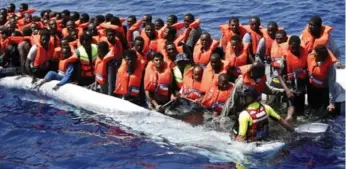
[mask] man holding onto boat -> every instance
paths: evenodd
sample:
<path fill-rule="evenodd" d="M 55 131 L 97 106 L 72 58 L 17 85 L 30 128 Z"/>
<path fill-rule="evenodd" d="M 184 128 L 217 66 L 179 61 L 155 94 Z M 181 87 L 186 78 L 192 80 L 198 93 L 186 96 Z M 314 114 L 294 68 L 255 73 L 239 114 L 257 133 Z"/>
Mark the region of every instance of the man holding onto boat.
<path fill-rule="evenodd" d="M 241 93 L 243 97 L 241 98 L 245 104 L 245 108 L 238 116 L 237 122 L 235 124 L 232 129 L 232 135 L 235 140 L 240 142 L 247 141 L 262 141 L 266 139 L 269 135 L 269 117 L 280 124 L 289 131 L 293 132 L 294 128 L 289 125 L 288 122 L 281 118 L 270 106 L 263 104 L 258 101 L 258 94 L 255 88 L 250 86 L 246 86 Z"/>

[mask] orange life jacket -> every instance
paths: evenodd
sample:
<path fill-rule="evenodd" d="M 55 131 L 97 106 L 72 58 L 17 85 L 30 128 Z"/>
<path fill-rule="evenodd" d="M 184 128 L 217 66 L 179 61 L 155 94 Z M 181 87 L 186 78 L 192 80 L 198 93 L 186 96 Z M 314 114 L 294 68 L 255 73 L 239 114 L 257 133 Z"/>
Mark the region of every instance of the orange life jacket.
<path fill-rule="evenodd" d="M 242 70 L 243 78 L 243 83 L 246 85 L 254 87 L 259 94 L 263 93 L 266 85 L 266 77 L 264 74 L 258 82 L 255 81 L 251 78 L 249 73 L 251 65 L 247 66 L 245 66 L 245 68 L 246 69 Z"/>
<path fill-rule="evenodd" d="M 95 78 L 98 84 L 103 85 L 107 83 L 107 65 L 112 59 L 116 58 L 113 51 L 111 49 L 102 60 L 100 57 L 97 57 L 95 64 Z"/>
<path fill-rule="evenodd" d="M 121 65 L 118 70 L 117 75 L 114 93 L 118 95 L 130 96 L 139 97 L 141 83 L 144 69 L 145 63 L 142 61 L 138 61 L 135 69 L 134 73 L 130 75 L 127 71 L 127 66 L 126 62 L 123 61 Z"/>
<path fill-rule="evenodd" d="M 142 23 L 142 21 L 138 21 L 129 28 L 128 29 L 126 33 L 126 38 L 130 49 L 131 48 L 133 47 L 132 43 L 133 39 L 133 32 L 137 30 L 138 32 Z"/>
<path fill-rule="evenodd" d="M 161 55 L 162 53 L 164 62 L 166 62 L 168 66 L 172 69 L 175 65 L 175 62 L 172 60 L 171 59 L 168 55 L 166 51 L 167 50 L 162 50 Z"/>
<path fill-rule="evenodd" d="M 328 50 L 329 54 L 328 58 L 319 66 L 318 65 L 315 59 L 314 53 L 316 53 L 313 51 L 308 55 L 307 64 L 310 77 L 309 82 L 315 87 L 322 88 L 327 87 L 328 81 L 328 73 L 329 67 L 333 65 L 337 61 L 336 57 L 332 54 L 332 52 Z"/>
<path fill-rule="evenodd" d="M 22 18 L 23 17 L 25 13 L 32 14 L 37 10 L 33 9 L 28 9 L 26 10 L 21 12 L 17 12 L 16 15 L 20 18 Z"/>
<path fill-rule="evenodd" d="M 183 34 L 179 37 L 177 38 L 181 39 L 185 44 L 187 40 L 187 37 L 189 37 L 189 34 L 192 28 L 193 29 L 198 29 L 196 28 L 200 27 L 201 20 L 199 19 L 197 19 L 188 26 L 190 27 L 185 29 Z"/>
<path fill-rule="evenodd" d="M 59 61 L 59 71 L 58 71 L 60 75 L 64 76 L 68 66 L 70 63 L 73 63 L 77 61 L 77 58 L 73 57 L 70 57 Z"/>
<path fill-rule="evenodd" d="M 108 38 L 104 36 L 103 36 L 100 38 L 100 42 L 103 41 L 107 42 L 108 45 L 110 50 L 113 50 L 115 56 L 118 57 L 116 56 L 121 56 L 123 53 L 123 49 L 120 39 L 117 37 L 115 37 L 115 45 L 113 45 L 113 44 L 109 42 Z"/>
<path fill-rule="evenodd" d="M 147 53 L 149 50 L 156 51 L 157 51 L 157 39 L 153 40 L 150 40 L 146 33 L 144 31 L 143 33 L 142 31 L 141 36 L 144 40 L 144 42 L 143 53 Z M 157 36 L 157 32 L 155 31 L 156 36 L 155 34 L 156 38 Z"/>
<path fill-rule="evenodd" d="M 140 60 L 145 62 L 146 64 L 148 60 L 147 59 L 146 55 L 142 54 L 133 48 L 132 49 L 136 51 L 137 56 L 137 60 Z"/>
<path fill-rule="evenodd" d="M 237 57 L 234 50 L 233 52 L 233 48 L 232 48 L 230 43 L 228 43 L 226 52 L 225 59 L 229 61 L 230 68 L 231 67 L 237 67 L 241 66 L 246 65 L 248 57 L 248 50 L 249 44 L 247 43 L 243 43 L 242 48 L 242 53 L 238 56 Z"/>
<path fill-rule="evenodd" d="M 302 47 L 300 47 L 300 56 L 298 57 L 292 53 L 291 52 L 290 50 L 287 51 L 286 60 L 286 70 L 288 78 L 289 79 L 291 80 L 295 78 L 302 79 L 308 78 L 307 77 L 307 60 L 308 52 Z"/>
<path fill-rule="evenodd" d="M 275 68 L 280 68 L 280 64 L 281 65 L 279 61 L 287 55 L 288 46 L 288 42 L 280 43 L 282 44 L 277 44 L 277 43 L 275 40 L 272 44 L 271 49 L 271 66 Z"/>
<path fill-rule="evenodd" d="M 222 73 L 226 72 L 228 68 L 228 62 L 223 60 L 222 61 L 222 68 L 220 72 L 216 74 L 213 70 L 210 63 L 207 65 L 203 72 L 202 80 L 202 84 L 201 89 L 202 91 L 207 92 L 210 87 L 212 82 L 216 79 L 217 79 L 219 74 Z"/>
<path fill-rule="evenodd" d="M 38 67 L 50 60 L 49 49 L 48 51 L 44 49 L 41 45 L 37 43 L 36 46 L 37 47 L 36 54 L 34 59 L 33 64 L 34 67 Z"/>
<path fill-rule="evenodd" d="M 243 27 L 247 30 L 251 37 L 251 48 L 253 53 L 255 54 L 257 50 L 258 43 L 263 36 L 263 32 L 261 31 L 262 34 L 260 34 L 252 30 L 249 25 L 244 25 Z"/>
<path fill-rule="evenodd" d="M 219 28 L 222 34 L 221 35 L 221 41 L 220 43 L 222 44 L 222 48 L 225 50 L 227 47 L 228 42 L 230 42 L 230 40 L 232 37 L 232 36 L 236 35 L 233 31 L 232 33 L 231 27 L 230 29 L 229 24 L 222 24 L 224 25 L 220 25 Z M 247 32 L 247 30 L 241 25 L 239 25 L 239 29 L 240 35 L 239 35 L 242 39 L 243 37 Z"/>
<path fill-rule="evenodd" d="M 301 37 L 301 42 L 302 46 L 306 48 L 307 51 L 309 51 L 309 54 L 316 46 L 321 45 L 322 45 L 326 46 L 329 40 L 330 34 L 333 28 L 329 26 L 325 25 L 322 26 L 322 29 L 321 34 L 319 38 L 316 38 L 312 36 L 309 30 L 309 26 L 307 25 L 303 31 Z"/>
<path fill-rule="evenodd" d="M 201 102 L 201 104 L 207 108 L 211 109 L 216 112 L 221 113 L 225 103 L 231 94 L 233 88 L 233 84 L 230 83 L 230 87 L 226 90 L 222 91 L 218 89 L 218 87 L 217 83 L 215 84 L 213 84 L 213 85 L 208 91 L 203 98 Z"/>
<path fill-rule="evenodd" d="M 193 55 L 194 62 L 195 64 L 199 64 L 204 65 L 204 66 L 208 64 L 213 51 L 218 47 L 219 43 L 218 41 L 214 40 L 213 40 L 211 45 L 210 46 L 207 50 L 203 52 L 202 49 L 201 41 L 199 40 L 198 40 L 194 48 Z"/>
<path fill-rule="evenodd" d="M 183 28 L 184 28 L 185 24 L 182 22 L 178 22 L 180 23 L 176 23 L 171 26 L 175 28 L 177 32 Z M 159 30 L 158 31 L 158 38 L 161 38 L 159 39 L 163 38 L 163 34 L 166 29 L 167 29 L 168 25 L 167 24 L 165 25 Z"/>
<path fill-rule="evenodd" d="M 172 79 L 172 75 L 171 68 L 165 63 L 163 72 L 158 72 L 155 67 L 153 62 L 148 62 L 148 64 L 145 72 L 144 85 L 144 89 L 147 91 L 154 92 L 157 94 L 164 96 L 169 96 L 169 91 L 171 84 Z"/>
<path fill-rule="evenodd" d="M 265 138 L 269 135 L 269 116 L 265 111 L 265 110 L 264 106 L 260 105 L 261 106 L 257 109 L 249 109 L 248 107 L 247 111 L 250 116 L 252 119 L 252 125 L 248 127 L 248 129 L 246 135 L 248 141 L 256 141 L 261 140 Z"/>
<path fill-rule="evenodd" d="M 193 69 L 194 69 L 193 67 L 189 69 L 184 75 L 183 81 L 183 85 L 181 89 L 182 94 L 186 96 L 185 97 L 192 100 L 196 100 L 201 98 L 204 95 L 205 91 L 204 93 L 201 89 L 201 82 L 200 82 L 193 80 L 192 75 L 193 77 Z"/>

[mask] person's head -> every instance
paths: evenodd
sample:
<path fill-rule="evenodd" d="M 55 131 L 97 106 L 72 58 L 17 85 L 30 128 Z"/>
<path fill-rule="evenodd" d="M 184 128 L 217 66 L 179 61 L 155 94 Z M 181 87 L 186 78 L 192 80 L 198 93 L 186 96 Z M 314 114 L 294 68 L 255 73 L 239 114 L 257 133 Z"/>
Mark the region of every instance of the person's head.
<path fill-rule="evenodd" d="M 127 21 L 127 25 L 129 28 L 137 22 L 137 20 L 135 16 L 134 15 L 130 15 L 129 17 L 128 15 Z"/>
<path fill-rule="evenodd" d="M 287 31 L 282 30 L 278 30 L 275 35 L 275 40 L 277 44 L 281 44 L 282 43 L 287 42 L 288 38 L 286 32 Z"/>
<path fill-rule="evenodd" d="M 66 27 L 68 30 L 72 30 L 75 29 L 75 22 L 73 20 L 69 20 L 68 22 L 67 20 Z"/>
<path fill-rule="evenodd" d="M 239 25 L 239 19 L 236 17 L 231 17 L 229 20 L 229 26 L 233 33 L 234 32 L 239 32 L 239 27 L 240 23 Z"/>
<path fill-rule="evenodd" d="M 57 13 L 58 12 L 53 11 L 51 13 L 50 11 L 49 18 L 52 18 L 56 17 Z"/>
<path fill-rule="evenodd" d="M 191 62 L 190 61 L 185 53 L 181 53 L 177 54 L 174 61 L 176 65 L 177 66 L 182 69 L 185 69 L 186 65 L 187 65 Z"/>
<path fill-rule="evenodd" d="M 80 38 L 80 41 L 81 45 L 85 47 L 86 46 L 90 46 L 92 42 L 92 35 L 90 31 L 88 30 L 84 32 Z"/>
<path fill-rule="evenodd" d="M 50 14 L 51 10 L 49 9 L 42 11 L 41 16 L 42 19 L 47 19 L 48 21 Z"/>
<path fill-rule="evenodd" d="M 28 13 L 25 13 L 24 16 L 24 24 L 26 24 L 31 23 L 33 19 L 32 20 L 32 15 Z"/>
<path fill-rule="evenodd" d="M 79 20 L 80 16 L 81 15 L 77 12 L 72 12 L 70 15 L 70 20 L 76 21 Z"/>
<path fill-rule="evenodd" d="M 172 42 L 168 42 L 165 44 L 165 48 L 166 52 L 170 59 L 171 58 L 173 61 L 178 53 L 177 49 L 174 43 Z"/>
<path fill-rule="evenodd" d="M 110 13 L 107 13 L 105 16 L 105 22 L 110 22 L 112 18 L 113 16 L 114 18 L 114 15 Z"/>
<path fill-rule="evenodd" d="M 48 45 L 50 38 L 50 34 L 48 29 L 42 29 L 40 32 L 40 42 L 42 46 L 48 46 Z"/>
<path fill-rule="evenodd" d="M 5 8 L 1 8 L 0 10 L 0 14 L 6 16 L 7 16 L 7 9 Z"/>
<path fill-rule="evenodd" d="M 176 15 L 170 15 L 167 17 L 167 21 L 166 22 L 168 26 L 172 26 L 174 24 L 178 22 L 178 19 Z"/>
<path fill-rule="evenodd" d="M 155 28 L 155 30 L 160 30 L 164 25 L 164 21 L 163 20 L 159 18 L 160 19 L 156 19 L 154 22 Z"/>
<path fill-rule="evenodd" d="M 239 51 L 237 50 L 241 49 L 242 45 L 242 40 L 240 36 L 238 35 L 233 35 L 231 38 L 230 45 L 231 43 L 231 47 L 233 51 Z"/>
<path fill-rule="evenodd" d="M 11 12 L 11 13 L 15 12 L 15 7 L 16 9 L 15 4 L 11 3 L 10 3 L 7 8 L 7 12 Z"/>
<path fill-rule="evenodd" d="M 32 34 L 32 29 L 29 27 L 24 27 L 22 33 L 23 31 L 23 36 L 31 36 Z"/>
<path fill-rule="evenodd" d="M 166 26 L 168 27 L 164 30 L 163 34 L 163 38 L 169 41 L 174 41 L 176 36 L 177 32 L 176 28 L 171 26 Z"/>
<path fill-rule="evenodd" d="M 126 63 L 128 68 L 133 69 L 135 68 L 137 60 L 137 55 L 135 51 L 131 49 L 126 51 L 125 51 L 123 55 L 123 58 L 125 62 Z"/>
<path fill-rule="evenodd" d="M 163 55 L 159 52 L 158 52 L 154 54 L 153 57 L 153 61 L 156 69 L 161 70 L 162 70 L 163 66 L 164 66 Z"/>
<path fill-rule="evenodd" d="M 49 19 L 48 25 L 49 29 L 53 32 L 56 32 L 57 30 L 57 25 L 56 20 L 52 19 L 50 21 Z"/>
<path fill-rule="evenodd" d="M 96 25 L 97 26 L 104 22 L 105 21 L 105 17 L 102 15 L 97 15 L 95 18 L 95 22 L 94 22 Z"/>
<path fill-rule="evenodd" d="M 28 4 L 24 3 L 22 3 L 21 2 L 19 11 L 22 12 L 28 10 Z"/>
<path fill-rule="evenodd" d="M 145 14 L 142 19 L 142 24 L 144 28 L 145 28 L 147 24 L 151 24 L 152 22 L 152 15 L 150 14 Z"/>
<path fill-rule="evenodd" d="M 215 53 L 212 53 L 210 60 L 210 64 L 213 70 L 220 70 L 222 68 L 222 64 L 221 57 L 219 53 L 213 52 Z"/>
<path fill-rule="evenodd" d="M 61 12 L 61 16 L 63 20 L 69 20 L 70 16 L 70 11 L 68 10 L 64 10 Z"/>
<path fill-rule="evenodd" d="M 100 58 L 104 58 L 106 56 L 109 51 L 109 47 L 107 42 L 103 41 L 101 41 L 100 43 L 99 41 L 98 48 L 98 55 Z"/>
<path fill-rule="evenodd" d="M 8 38 L 11 34 L 11 32 L 6 28 L 4 29 L 2 29 L 2 31 L 1 36 L 3 40 Z"/>
<path fill-rule="evenodd" d="M 69 42 L 68 38 L 63 38 L 60 42 L 60 46 L 61 48 L 68 47 L 69 46 Z"/>
<path fill-rule="evenodd" d="M 40 28 L 40 27 L 37 23 L 33 22 L 30 27 L 32 30 L 33 34 L 37 34 L 39 32 Z"/>
<path fill-rule="evenodd" d="M 314 55 L 317 63 L 318 62 L 322 62 L 326 60 L 328 58 L 329 54 L 327 47 L 323 45 L 318 45 L 314 48 L 315 52 Z"/>
<path fill-rule="evenodd" d="M 62 48 L 62 58 L 65 59 L 66 59 L 72 56 L 72 54 L 70 46 L 66 46 Z"/>
<path fill-rule="evenodd" d="M 255 61 L 252 65 L 252 66 L 249 73 L 250 73 L 250 77 L 255 80 L 262 78 L 264 75 L 265 77 L 265 65 L 259 61 Z"/>
<path fill-rule="evenodd" d="M 230 84 L 229 83 L 228 79 L 229 79 L 227 74 L 225 73 L 221 73 L 218 77 L 218 83 L 217 81 L 218 87 L 220 90 L 226 90 L 228 89 Z"/>
<path fill-rule="evenodd" d="M 205 32 L 200 36 L 200 40 L 202 48 L 206 50 L 209 49 L 209 48 L 212 43 L 212 39 L 210 34 L 206 32 Z"/>
<path fill-rule="evenodd" d="M 115 31 L 113 29 L 109 28 L 107 29 L 106 30 L 106 36 L 108 40 L 109 41 L 113 42 L 115 39 Z"/>
<path fill-rule="evenodd" d="M 119 17 L 114 16 L 114 17 L 111 18 L 109 22 L 113 25 L 116 25 L 120 27 L 122 26 L 122 24 Z"/>
<path fill-rule="evenodd" d="M 312 16 L 309 21 L 308 25 L 310 33 L 314 36 L 319 37 L 321 32 L 322 26 L 322 20 L 320 16 Z"/>
<path fill-rule="evenodd" d="M 193 80 L 200 82 L 202 80 L 203 72 L 203 68 L 199 65 L 195 65 L 193 69 L 193 73 L 192 76 Z"/>
<path fill-rule="evenodd" d="M 78 31 L 77 33 L 76 29 L 72 29 L 71 31 L 70 29 L 69 36 L 71 37 L 71 41 L 73 41 L 78 39 Z"/>
<path fill-rule="evenodd" d="M 83 13 L 80 18 L 80 23 L 85 23 L 89 22 L 90 17 L 89 16 L 87 13 Z"/>
<path fill-rule="evenodd" d="M 278 26 L 276 22 L 272 21 L 270 21 L 267 26 L 267 30 L 268 34 L 270 37 L 270 38 L 275 39 L 276 32 L 278 31 Z"/>
<path fill-rule="evenodd" d="M 62 18 L 62 13 L 60 12 L 56 12 L 56 17 L 55 15 L 56 19 L 57 20 L 61 20 Z"/>
<path fill-rule="evenodd" d="M 156 37 L 154 36 L 156 36 L 155 32 L 155 28 L 154 24 L 150 24 L 152 23 L 148 24 L 147 24 L 145 28 L 145 32 L 146 34 L 149 38 L 150 39 L 155 39 Z"/>
<path fill-rule="evenodd" d="M 188 28 L 190 24 L 194 22 L 195 20 L 194 16 L 190 13 L 186 14 L 184 16 L 184 23 L 186 28 Z"/>
<path fill-rule="evenodd" d="M 258 32 L 260 29 L 261 22 L 259 17 L 257 16 L 253 16 L 253 18 L 252 16 L 249 22 L 249 23 L 251 30 Z"/>
<path fill-rule="evenodd" d="M 288 43 L 289 50 L 293 53 L 299 53 L 300 49 L 300 46 L 301 42 L 299 37 L 294 35 L 290 37 Z"/>
<path fill-rule="evenodd" d="M 16 23 L 10 22 L 7 27 L 8 29 L 11 33 L 15 31 L 17 28 L 17 27 Z"/>
<path fill-rule="evenodd" d="M 17 31 L 13 31 L 15 32 L 12 32 L 11 36 L 23 36 L 21 32 Z"/>
<path fill-rule="evenodd" d="M 89 23 L 88 26 L 88 31 L 90 31 L 90 33 L 94 36 L 98 34 L 97 27 L 98 26 L 94 23 Z"/>
<path fill-rule="evenodd" d="M 7 22 L 7 18 L 6 15 L 2 14 L 0 14 L 0 25 L 2 25 L 6 23 Z"/>
<path fill-rule="evenodd" d="M 257 100 L 258 94 L 258 93 L 254 87 L 248 85 L 244 85 L 241 89 L 240 94 L 242 96 L 241 98 L 243 99 L 243 103 L 246 105 L 250 104 Z"/>
<path fill-rule="evenodd" d="M 136 51 L 141 52 L 142 52 L 142 51 L 144 47 L 144 40 L 141 36 L 137 36 L 134 40 L 134 47 Z"/>

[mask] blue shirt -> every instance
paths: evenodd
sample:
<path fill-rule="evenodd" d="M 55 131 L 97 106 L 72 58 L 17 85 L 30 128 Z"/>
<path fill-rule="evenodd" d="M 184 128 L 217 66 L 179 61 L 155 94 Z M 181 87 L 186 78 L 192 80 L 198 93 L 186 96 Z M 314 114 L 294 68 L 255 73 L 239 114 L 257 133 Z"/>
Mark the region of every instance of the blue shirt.
<path fill-rule="evenodd" d="M 73 73 L 74 69 L 74 65 L 75 64 L 71 63 L 69 64 L 68 65 L 68 66 L 64 76 L 63 77 L 60 81 L 60 82 L 56 84 L 59 86 L 61 86 L 69 82 Z"/>

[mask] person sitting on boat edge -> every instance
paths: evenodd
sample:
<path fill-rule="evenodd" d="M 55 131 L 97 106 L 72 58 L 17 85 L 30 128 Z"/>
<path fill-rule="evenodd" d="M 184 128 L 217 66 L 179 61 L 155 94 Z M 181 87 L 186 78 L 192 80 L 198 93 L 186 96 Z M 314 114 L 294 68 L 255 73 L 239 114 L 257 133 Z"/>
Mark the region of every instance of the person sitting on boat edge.
<path fill-rule="evenodd" d="M 221 73 L 218 77 L 218 78 L 213 81 L 211 86 L 207 92 L 206 93 L 201 102 L 201 105 L 205 106 L 208 109 L 212 110 L 213 114 L 213 118 L 219 116 L 224 106 L 224 105 L 228 98 L 231 94 L 233 87 L 234 84 L 230 82 L 229 81 L 228 75 L 225 73 Z"/>
<path fill-rule="evenodd" d="M 269 117 L 278 123 L 289 131 L 294 132 L 295 130 L 289 123 L 278 115 L 270 106 L 263 104 L 258 101 L 258 94 L 255 88 L 250 86 L 246 86 L 241 93 L 243 95 L 242 99 L 246 107 L 238 116 L 237 122 L 234 125 L 231 132 L 231 138 L 241 142 L 246 141 L 250 142 L 255 141 L 262 141 L 266 139 L 269 135 Z"/>
<path fill-rule="evenodd" d="M 115 88 L 113 92 L 116 97 L 126 100 L 138 105 L 142 105 L 144 101 L 141 96 L 142 92 L 143 92 L 143 88 L 142 84 L 146 61 L 144 60 L 138 59 L 138 54 L 137 56 L 135 49 L 130 49 L 132 50 L 125 51 L 124 54 L 121 64 L 117 72 L 116 82 L 115 83 Z"/>
<path fill-rule="evenodd" d="M 154 109 L 157 111 L 161 111 L 162 110 L 162 106 L 170 101 L 173 96 L 172 93 L 172 79 L 173 77 L 171 69 L 167 63 L 163 61 L 163 55 L 160 53 L 155 53 L 153 57 L 153 61 L 150 62 L 149 61 L 145 71 L 144 84 L 144 86 L 145 94 L 149 108 Z"/>
<path fill-rule="evenodd" d="M 189 69 L 184 75 L 183 79 L 183 83 L 178 95 L 177 96 L 191 100 L 195 102 L 200 102 L 202 99 L 205 93 L 205 92 L 201 90 L 201 85 L 203 73 L 203 68 L 199 65 L 195 65 L 195 66 Z"/>
<path fill-rule="evenodd" d="M 53 80 L 60 80 L 53 88 L 53 90 L 57 90 L 58 89 L 62 86 L 69 82 L 73 79 L 73 75 L 75 68 L 75 63 L 77 62 L 77 58 L 72 57 L 72 55 L 71 48 L 68 46 L 66 46 L 62 48 L 62 60 L 60 60 L 59 65 L 59 69 L 58 73 L 54 71 L 50 71 L 45 75 L 44 79 L 39 82 L 40 83 L 35 84 L 34 88 L 38 88 L 43 85 L 43 84 Z"/>

